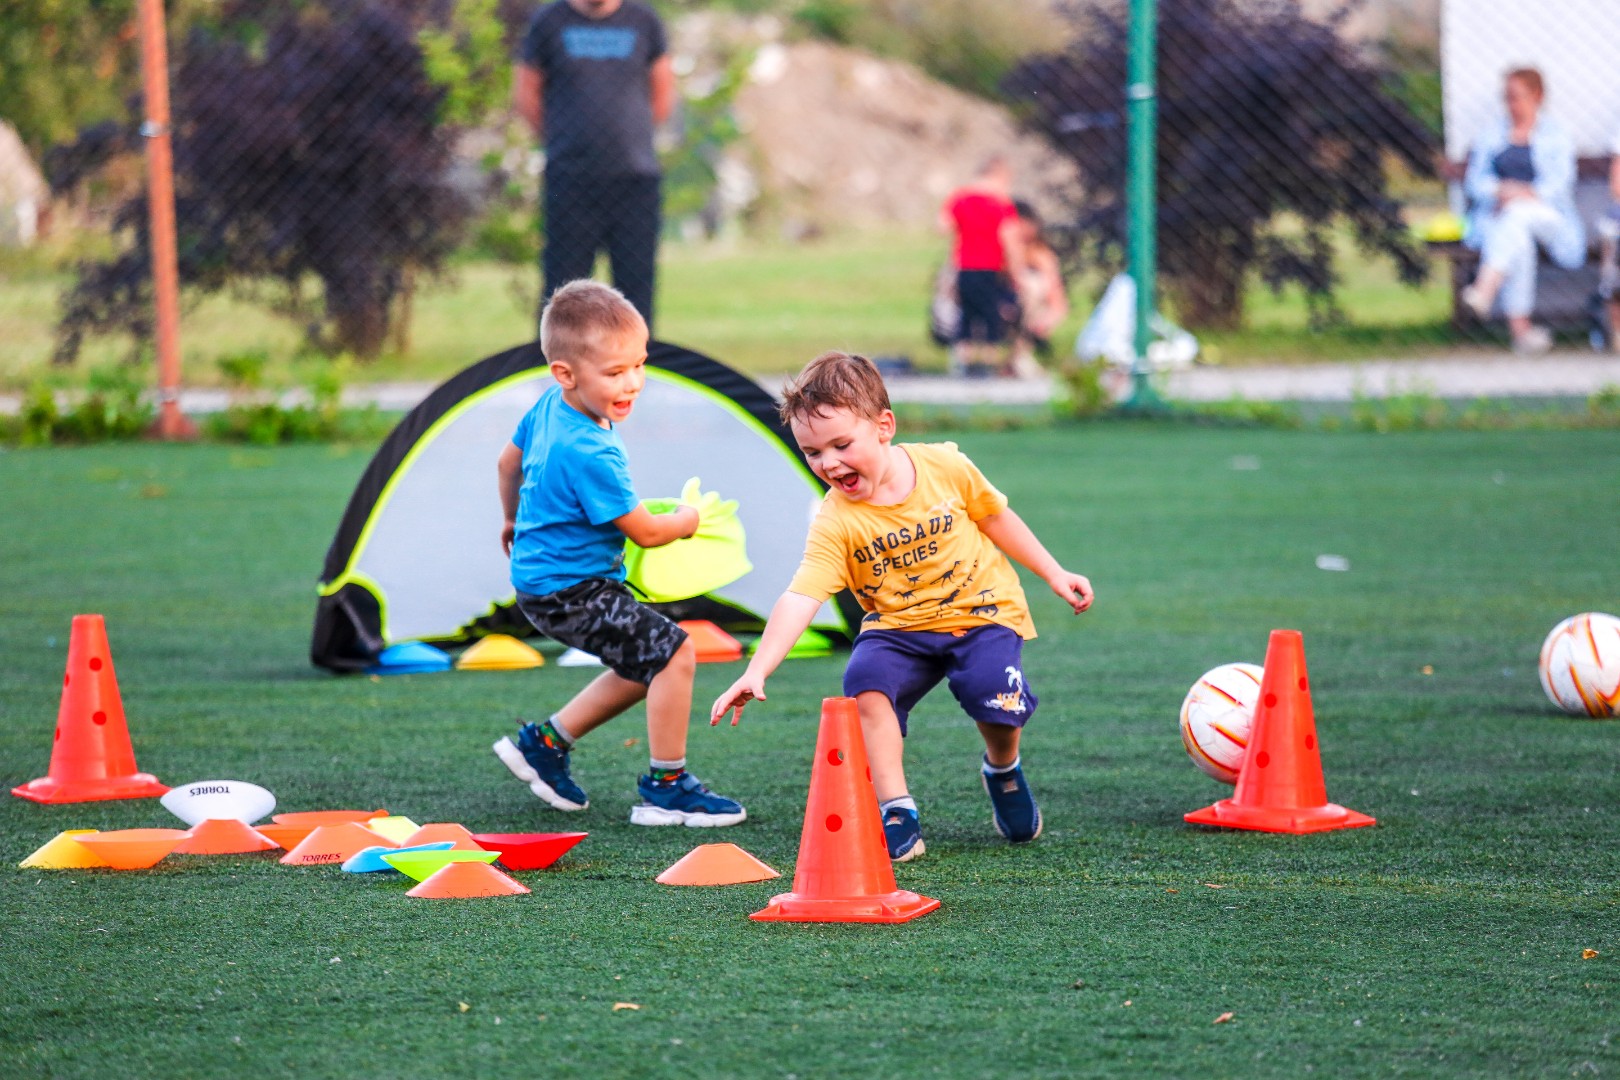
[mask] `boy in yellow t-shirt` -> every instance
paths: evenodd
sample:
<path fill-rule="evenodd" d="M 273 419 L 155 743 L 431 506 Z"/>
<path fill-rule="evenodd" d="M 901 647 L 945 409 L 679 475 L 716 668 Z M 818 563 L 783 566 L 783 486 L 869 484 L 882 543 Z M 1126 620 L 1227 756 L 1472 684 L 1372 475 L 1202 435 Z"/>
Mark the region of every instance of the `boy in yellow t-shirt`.
<path fill-rule="evenodd" d="M 1038 703 L 1021 670 L 1022 642 L 1035 636 L 1020 583 L 1007 555 L 1038 575 L 1079 614 L 1094 600 L 1090 581 L 1061 567 L 986 478 L 954 444 L 894 444 L 896 424 L 880 374 L 866 358 L 832 351 L 817 358 L 785 389 L 781 413 L 815 474 L 831 487 L 811 527 L 804 558 L 791 584 L 773 608 L 756 654 L 743 675 L 712 705 L 711 723 L 752 699 L 765 700 L 764 683 L 830 596 L 848 587 L 866 612 L 845 673 L 844 693 L 856 699 L 891 858 L 903 863 L 925 852 L 916 804 L 909 793 L 903 769 L 903 742 L 908 712 L 943 678 L 966 713 L 975 720 L 986 745 L 981 771 L 997 830 L 1012 842 L 1028 842 L 1041 833 L 1041 814 L 1023 774 L 1019 752 L 1021 731 Z"/>

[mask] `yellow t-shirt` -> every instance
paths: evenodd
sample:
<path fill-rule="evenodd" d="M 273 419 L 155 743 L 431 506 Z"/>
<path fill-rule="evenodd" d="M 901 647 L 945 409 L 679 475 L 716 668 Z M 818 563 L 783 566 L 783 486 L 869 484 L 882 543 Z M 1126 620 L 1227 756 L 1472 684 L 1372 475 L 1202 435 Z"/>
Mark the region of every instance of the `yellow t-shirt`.
<path fill-rule="evenodd" d="M 953 631 L 993 623 L 1006 626 L 1028 639 L 1036 636 L 1019 578 L 1007 558 L 974 523 L 1007 508 L 1007 500 L 954 444 L 900 444 L 914 466 L 917 482 L 909 495 L 897 505 L 881 506 L 849 499 L 837 490 L 828 491 L 812 524 L 803 559 L 788 590 L 822 601 L 848 587 L 866 612 L 860 629 Z"/>

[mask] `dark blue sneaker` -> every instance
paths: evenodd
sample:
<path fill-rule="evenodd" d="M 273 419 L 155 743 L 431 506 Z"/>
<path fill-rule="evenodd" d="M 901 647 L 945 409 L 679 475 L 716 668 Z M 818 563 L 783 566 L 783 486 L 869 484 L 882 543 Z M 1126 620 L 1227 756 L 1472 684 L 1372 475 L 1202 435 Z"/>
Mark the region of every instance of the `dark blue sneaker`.
<path fill-rule="evenodd" d="M 1028 842 L 1039 836 L 1042 829 L 1042 820 L 1040 811 L 1025 779 L 1021 765 L 1010 770 L 992 775 L 981 770 L 981 777 L 992 804 L 994 826 L 1002 836 L 1014 843 Z"/>
<path fill-rule="evenodd" d="M 907 862 L 924 854 L 926 850 L 921 834 L 918 811 L 899 806 L 889 809 L 883 816 L 883 827 L 889 856 L 893 862 Z"/>
<path fill-rule="evenodd" d="M 547 746 L 537 724 L 527 723 L 520 727 L 516 742 L 504 736 L 493 745 L 494 752 L 515 776 L 526 783 L 535 795 L 554 808 L 565 811 L 579 811 L 588 808 L 588 797 L 569 775 L 569 750 Z"/>
<path fill-rule="evenodd" d="M 649 826 L 684 825 L 691 827 L 714 827 L 736 824 L 746 819 L 746 811 L 740 803 L 713 793 L 690 772 L 683 772 L 677 780 L 667 783 L 655 783 L 650 775 L 644 775 L 638 779 L 638 789 L 643 799 L 642 803 L 632 808 L 630 818 L 632 824 Z"/>

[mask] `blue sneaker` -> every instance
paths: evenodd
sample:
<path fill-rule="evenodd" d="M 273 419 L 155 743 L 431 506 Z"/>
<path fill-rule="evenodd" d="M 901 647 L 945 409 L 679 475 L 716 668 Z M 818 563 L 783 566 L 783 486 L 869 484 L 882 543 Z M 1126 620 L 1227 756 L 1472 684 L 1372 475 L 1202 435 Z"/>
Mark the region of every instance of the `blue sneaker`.
<path fill-rule="evenodd" d="M 921 834 L 918 811 L 899 806 L 887 810 L 883 817 L 884 833 L 889 856 L 893 862 L 907 862 L 924 854 L 926 850 Z"/>
<path fill-rule="evenodd" d="M 528 723 L 520 727 L 516 742 L 504 736 L 493 745 L 493 751 L 515 776 L 526 783 L 534 794 L 555 809 L 566 811 L 579 811 L 588 808 L 588 796 L 569 775 L 569 750 L 548 746 L 536 724 Z"/>
<path fill-rule="evenodd" d="M 993 822 L 999 834 L 1014 843 L 1028 842 L 1039 836 L 1042 829 L 1042 820 L 1039 808 L 1030 790 L 1020 764 L 1010 770 L 993 774 L 981 771 L 981 777 L 993 808 Z"/>
<path fill-rule="evenodd" d="M 638 779 L 638 789 L 644 801 L 631 809 L 630 819 L 631 824 L 650 826 L 683 825 L 691 827 L 715 827 L 735 824 L 746 820 L 746 811 L 740 803 L 714 793 L 690 772 L 683 772 L 676 781 L 661 784 L 654 782 L 650 775 L 644 775 Z"/>

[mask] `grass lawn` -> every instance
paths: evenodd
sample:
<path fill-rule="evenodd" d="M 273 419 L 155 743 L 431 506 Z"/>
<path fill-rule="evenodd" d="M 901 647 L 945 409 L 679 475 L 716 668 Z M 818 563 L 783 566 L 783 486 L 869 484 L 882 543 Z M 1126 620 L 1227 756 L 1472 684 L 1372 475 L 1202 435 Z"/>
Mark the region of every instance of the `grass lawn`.
<path fill-rule="evenodd" d="M 524 875 L 532 896 L 460 903 L 409 901 L 397 881 L 280 866 L 270 857 L 172 858 L 148 873 L 19 871 L 13 865 L 60 829 L 172 825 L 155 801 L 49 806 L 0 800 L 0 1056 L 6 1076 L 485 1075 L 720 1077 L 1606 1075 L 1620 1068 L 1620 776 L 1615 767 L 1620 725 L 1565 718 L 1544 701 L 1534 671 L 1541 636 L 1565 614 L 1620 608 L 1613 554 L 1618 432 L 1338 435 L 1114 424 L 1025 434 L 962 434 L 961 442 L 1056 552 L 1096 581 L 1097 609 L 1076 620 L 1036 583 L 1030 596 L 1041 631 L 1026 666 L 1041 701 L 1025 760 L 1046 815 L 1044 836 L 1016 850 L 995 838 L 975 769 L 977 736 L 941 691 L 916 712 L 908 768 L 922 806 L 928 856 L 897 869 L 901 885 L 943 900 L 942 910 L 902 927 L 759 925 L 744 918 L 787 883 L 671 890 L 651 879 L 699 841 L 732 840 L 791 875 L 821 697 L 838 692 L 841 659 L 789 662 L 739 728 L 695 729 L 690 752 L 698 774 L 748 802 L 750 821 L 719 836 L 629 827 L 625 816 L 646 745 L 636 716 L 589 738 L 575 761 L 593 806 L 568 818 L 543 809 L 488 751 L 515 716 L 539 717 L 589 676 L 575 670 L 338 680 L 312 671 L 305 657 L 319 561 L 366 453 L 308 446 L 274 451 L 141 445 L 0 453 L 1 779 L 9 788 L 45 770 L 72 614 L 104 613 L 141 766 L 171 782 L 224 777 L 264 783 L 288 810 L 369 806 L 483 830 L 586 828 L 592 836 L 552 870 Z M 1304 630 L 1330 798 L 1379 818 L 1378 827 L 1299 838 L 1187 827 L 1180 816 L 1226 793 L 1190 765 L 1175 733 L 1180 696 L 1206 667 L 1261 656 L 1270 628 Z M 697 699 L 708 702 L 738 669 L 701 668 Z M 1350 573 L 1315 570 L 1322 553 L 1348 557 Z M 1569 492 L 1599 493 L 1594 509 L 1571 513 Z"/>
<path fill-rule="evenodd" d="M 943 239 L 925 234 L 850 236 L 797 245 L 778 243 L 695 245 L 667 243 L 663 249 L 658 333 L 755 374 L 792 371 L 823 350 L 837 346 L 873 354 L 908 354 L 923 369 L 943 369 L 945 355 L 926 339 L 926 311 L 933 274 L 945 249 Z M 1251 292 L 1246 330 L 1207 336 L 1215 357 L 1226 363 L 1347 359 L 1434 352 L 1449 348 L 1449 295 L 1438 274 L 1420 291 L 1400 286 L 1386 263 L 1368 261 L 1346 242 L 1340 265 L 1344 280 L 1340 298 L 1352 324 L 1319 334 L 1307 330 L 1304 302 L 1295 290 L 1277 298 L 1258 285 Z M 426 285 L 417 298 L 409 354 L 385 357 L 355 372 L 356 379 L 439 380 L 472 362 L 532 336 L 537 271 L 482 263 L 461 266 L 444 282 Z M 291 380 L 286 361 L 297 349 L 300 331 L 294 323 L 241 299 L 218 295 L 190 305 L 182 317 L 181 344 L 185 380 L 192 385 L 219 384 L 218 358 L 261 349 L 277 360 L 271 375 Z M 0 339 L 9 343 L 0 360 L 0 388 L 20 388 L 45 371 L 52 346 L 59 293 L 70 280 L 35 261 L 0 270 Z M 1103 282 L 1090 274 L 1074 284 L 1075 312 L 1053 337 L 1060 351 L 1069 349 Z M 128 354 L 128 340 L 92 339 L 84 350 L 83 367 L 116 362 Z"/>

